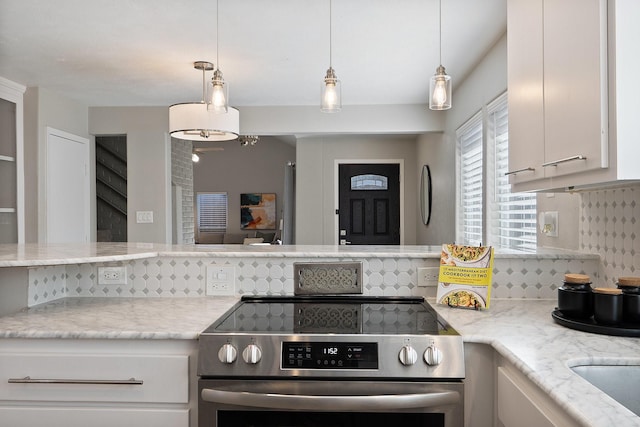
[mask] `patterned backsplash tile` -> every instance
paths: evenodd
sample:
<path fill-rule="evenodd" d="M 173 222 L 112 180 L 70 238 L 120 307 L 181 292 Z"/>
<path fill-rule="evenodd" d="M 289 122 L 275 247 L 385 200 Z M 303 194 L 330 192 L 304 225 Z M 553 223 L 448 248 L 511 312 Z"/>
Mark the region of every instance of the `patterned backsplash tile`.
<path fill-rule="evenodd" d="M 581 194 L 580 241 L 580 250 L 589 253 L 599 254 L 602 259 L 602 285 L 613 287 L 619 276 L 640 276 L 640 205 L 639 201 L 640 193 L 640 186 L 628 187 L 586 192 Z"/>
<path fill-rule="evenodd" d="M 93 263 L 63 266 L 31 268 L 29 272 L 29 307 L 63 297 L 199 297 L 206 295 L 205 289 L 206 267 L 210 265 L 232 267 L 235 273 L 235 290 L 237 295 L 250 294 L 273 294 L 277 295 L 294 294 L 293 262 L 307 262 L 307 258 L 218 258 L 161 257 L 110 264 L 126 266 L 127 285 L 98 285 L 97 270 L 102 264 Z M 597 259 L 540 259 L 528 258 L 497 258 L 494 263 L 492 298 L 513 298 L 556 299 L 556 288 L 561 284 L 564 274 L 568 272 L 578 272 L 597 277 L 599 265 Z M 363 260 L 363 281 L 365 294 L 372 295 L 435 297 L 436 287 L 417 287 L 418 267 L 438 267 L 439 259 L 397 258 L 372 258 Z M 348 258 L 316 258 L 315 262 L 346 262 L 359 260 Z"/>

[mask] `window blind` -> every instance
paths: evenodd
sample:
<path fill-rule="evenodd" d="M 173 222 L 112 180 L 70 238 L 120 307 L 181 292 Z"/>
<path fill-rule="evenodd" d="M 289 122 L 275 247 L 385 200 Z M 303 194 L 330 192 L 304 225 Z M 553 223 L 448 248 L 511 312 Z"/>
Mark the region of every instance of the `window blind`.
<path fill-rule="evenodd" d="M 199 232 L 225 232 L 227 228 L 228 202 L 226 192 L 217 192 L 213 193 L 197 193 L 197 223 Z"/>
<path fill-rule="evenodd" d="M 489 207 L 492 213 L 491 240 L 493 245 L 505 248 L 530 251 L 536 249 L 536 195 L 529 193 L 512 193 L 509 178 L 504 174 L 509 170 L 508 163 L 508 149 L 509 145 L 508 128 L 508 106 L 506 96 L 502 96 L 488 107 L 488 134 L 494 148 L 494 155 L 495 169 L 493 206 Z"/>
<path fill-rule="evenodd" d="M 481 244 L 483 236 L 483 177 L 482 116 L 478 114 L 457 131 L 457 138 L 459 146 L 460 172 L 460 202 L 459 225 L 460 235 L 463 244 L 474 245 Z"/>

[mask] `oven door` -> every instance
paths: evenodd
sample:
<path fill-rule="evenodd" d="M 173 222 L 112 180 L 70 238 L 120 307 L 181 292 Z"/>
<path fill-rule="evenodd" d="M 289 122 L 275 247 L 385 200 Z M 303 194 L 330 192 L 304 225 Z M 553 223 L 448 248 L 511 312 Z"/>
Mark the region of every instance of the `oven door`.
<path fill-rule="evenodd" d="M 199 383 L 199 427 L 332 427 L 381 426 L 406 425 L 444 427 L 463 427 L 463 382 L 409 382 L 330 380 L 325 381 L 305 380 L 213 380 L 201 379 Z"/>

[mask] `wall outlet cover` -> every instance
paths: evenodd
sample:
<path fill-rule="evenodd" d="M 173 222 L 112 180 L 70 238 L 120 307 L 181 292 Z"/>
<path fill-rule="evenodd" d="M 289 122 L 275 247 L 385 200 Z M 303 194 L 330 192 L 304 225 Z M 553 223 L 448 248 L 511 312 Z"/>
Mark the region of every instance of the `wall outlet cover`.
<path fill-rule="evenodd" d="M 126 266 L 105 266 L 103 267 L 98 267 L 98 284 L 103 285 L 126 285 L 127 281 Z"/>
<path fill-rule="evenodd" d="M 437 287 L 439 278 L 439 267 L 423 267 L 417 269 L 418 279 L 418 287 Z"/>
<path fill-rule="evenodd" d="M 211 265 L 206 267 L 206 295 L 235 295 L 235 268 L 232 266 L 225 266 Z"/>

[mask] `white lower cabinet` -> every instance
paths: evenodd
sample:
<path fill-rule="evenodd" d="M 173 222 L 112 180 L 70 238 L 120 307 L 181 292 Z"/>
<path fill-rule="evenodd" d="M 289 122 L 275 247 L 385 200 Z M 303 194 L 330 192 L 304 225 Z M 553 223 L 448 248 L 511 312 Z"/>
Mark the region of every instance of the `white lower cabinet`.
<path fill-rule="evenodd" d="M 573 427 L 580 425 L 571 418 L 547 395 L 521 373 L 512 367 L 498 366 L 497 371 L 496 393 L 497 397 L 497 425 L 503 427 Z"/>
<path fill-rule="evenodd" d="M 191 341 L 119 340 L 6 340 L 0 340 L 0 425 L 17 427 L 54 426 L 96 426 L 100 427 L 147 426 L 186 427 L 195 426 L 197 399 L 194 392 L 195 384 L 189 379 L 195 365 L 196 343 Z"/>

